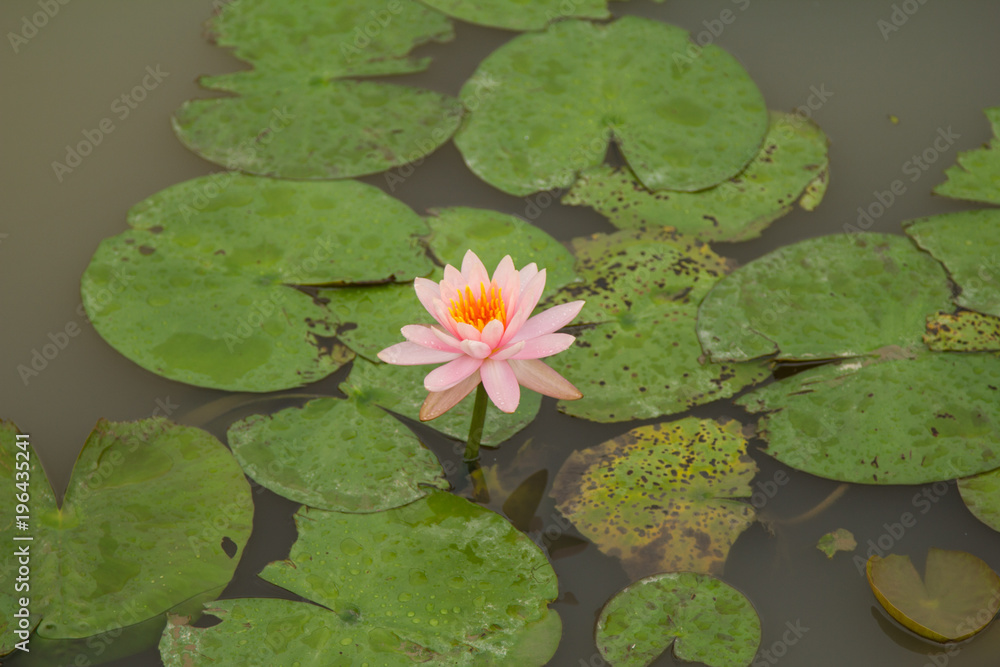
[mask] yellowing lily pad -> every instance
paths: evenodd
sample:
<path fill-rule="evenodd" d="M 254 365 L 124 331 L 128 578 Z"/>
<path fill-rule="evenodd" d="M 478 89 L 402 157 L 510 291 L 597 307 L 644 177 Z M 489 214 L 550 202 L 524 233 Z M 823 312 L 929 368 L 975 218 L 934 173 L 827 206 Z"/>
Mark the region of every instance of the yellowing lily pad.
<path fill-rule="evenodd" d="M 556 476 L 551 494 L 559 511 L 606 554 L 620 558 L 627 573 L 634 579 L 661 571 L 685 571 L 721 574 L 730 548 L 737 536 L 753 522 L 756 514 L 750 504 L 739 500 L 751 496 L 750 482 L 758 469 L 747 453 L 739 422 L 686 419 L 636 428 L 622 436 L 570 455 Z"/>
<path fill-rule="evenodd" d="M 1000 208 L 970 211 L 963 211 L 904 222 L 904 230 L 921 247 L 942 263 L 961 291 L 954 302 L 965 308 L 1000 317 Z"/>
<path fill-rule="evenodd" d="M 446 142 L 461 122 L 462 106 L 456 99 L 431 91 L 373 81 L 343 80 L 347 77 L 407 73 L 426 69 L 429 60 L 409 58 L 407 54 L 420 43 L 451 40 L 453 33 L 449 18 L 412 0 L 397 0 L 378 7 L 362 0 L 282 2 L 274 0 L 242 0 L 225 4 L 210 24 L 210 33 L 220 45 L 234 47 L 236 56 L 251 63 L 255 69 L 201 79 L 203 87 L 234 93 L 238 96 L 188 101 L 174 114 L 174 129 L 182 143 L 209 161 L 252 174 L 301 179 L 343 178 L 378 172 L 419 158 Z"/>
<path fill-rule="evenodd" d="M 447 489 L 449 485 L 435 456 L 396 418 L 377 407 L 349 397 L 348 399 L 324 398 L 311 401 L 301 408 L 289 408 L 270 415 L 254 415 L 231 425 L 227 434 L 230 447 L 246 473 L 257 482 L 281 495 L 313 507 L 346 512 L 372 512 L 400 506 L 424 496 L 434 487 Z"/>
<path fill-rule="evenodd" d="M 579 172 L 602 163 L 610 140 L 616 141 L 633 172 L 647 188 L 693 191 L 711 187 L 738 174 L 757 153 L 768 127 L 768 115 L 760 91 L 735 59 L 714 45 L 697 48 L 682 28 L 629 15 L 604 25 L 575 20 L 556 21 L 545 32 L 519 35 L 486 58 L 459 94 L 471 112 L 454 139 L 469 167 L 486 182 L 510 194 L 520 195 L 572 185 Z"/>
<path fill-rule="evenodd" d="M 975 351 L 1000 351 L 1000 317 L 980 313 L 973 311 L 960 311 L 954 314 L 941 312 L 927 317 L 927 330 L 923 338 L 925 343 L 931 350 L 968 352 Z"/>
<path fill-rule="evenodd" d="M 713 667 L 746 667 L 753 660 L 761 641 L 760 620 L 750 601 L 740 592 L 723 582 L 709 575 L 684 572 L 671 572 L 654 575 L 637 581 L 615 595 L 602 610 L 596 629 L 596 643 L 603 657 L 615 667 L 646 667 L 672 646 L 674 655 L 680 660 L 700 663 Z"/>
<path fill-rule="evenodd" d="M 542 29 L 552 21 L 564 18 L 583 18 L 602 19 L 608 17 L 607 0 L 576 0 L 569 2 L 562 0 L 495 0 L 484 2 L 473 0 L 421 0 L 427 5 L 457 19 L 476 24 L 520 31 Z"/>
<path fill-rule="evenodd" d="M 985 353 L 924 353 L 911 358 L 904 356 L 856 359 L 809 369 L 749 393 L 736 401 L 752 412 L 767 412 L 758 423 L 758 434 L 770 443 L 764 452 L 796 469 L 839 481 L 866 484 L 920 484 L 967 476 L 1000 467 L 1000 355 Z"/>
<path fill-rule="evenodd" d="M 826 534 L 821 537 L 816 545 L 819 550 L 826 554 L 828 558 L 832 558 L 835 553 L 839 551 L 852 551 L 857 547 L 857 543 L 852 533 L 846 529 L 840 528 L 832 532 Z"/>
<path fill-rule="evenodd" d="M 293 182 L 231 174 L 223 178 L 205 177 L 173 185 L 133 207 L 127 219 L 132 229 L 102 242 L 82 278 L 83 303 L 96 329 L 114 348 L 147 370 L 181 382 L 234 391 L 271 391 L 297 386 L 326 377 L 351 358 L 351 351 L 321 339 L 334 335 L 329 309 L 297 286 L 383 283 L 429 273 L 433 267 L 419 241 L 428 228 L 412 210 L 374 187 L 355 182 Z"/>
<path fill-rule="evenodd" d="M 715 361 L 741 361 L 774 354 L 780 360 L 824 359 L 864 355 L 889 346 L 914 349 L 922 346 L 926 315 L 949 308 L 951 290 L 942 266 L 907 239 L 893 234 L 839 234 L 816 238 L 782 247 L 745 265 L 718 281 L 701 305 L 698 318 L 698 336 L 706 353 Z"/>
<path fill-rule="evenodd" d="M 768 133 L 758 154 L 742 172 L 718 185 L 696 192 L 652 192 L 644 187 L 627 167 L 612 168 L 604 165 L 585 170 L 562 200 L 564 204 L 590 206 L 609 219 L 612 224 L 621 229 L 669 226 L 703 240 L 720 241 L 741 241 L 757 237 L 775 220 L 791 211 L 796 199 L 806 211 L 816 207 L 824 194 L 828 178 L 827 137 L 815 124 L 794 114 L 771 112 Z"/>
<path fill-rule="evenodd" d="M 179 620 L 166 628 L 159 648 L 167 667 L 195 667 L 219 664 L 310 664 L 337 665 L 432 663 L 452 665 L 512 664 L 541 666 L 549 660 L 559 643 L 561 625 L 558 615 L 547 607 L 559 592 L 554 572 L 540 549 L 499 515 L 448 493 L 437 491 L 404 507 L 367 514 L 347 514 L 302 508 L 295 517 L 299 535 L 287 560 L 269 564 L 260 577 L 315 603 L 252 599 L 222 601 L 207 609 L 223 621 L 209 628 L 194 628 Z"/>
<path fill-rule="evenodd" d="M 958 164 L 950 167 L 944 172 L 948 180 L 934 188 L 934 194 L 955 198 L 995 204 L 1000 204 L 1000 137 L 1000 107 L 986 108 L 985 113 L 991 125 L 994 137 L 986 147 L 959 153 L 957 160 Z"/>
<path fill-rule="evenodd" d="M 932 548 L 928 551 L 924 580 L 921 579 L 908 556 L 890 555 L 883 559 L 874 554 L 867 563 L 867 577 L 874 594 L 882 606 L 901 624 L 924 637 L 940 642 L 961 641 L 977 633 L 990 623 L 1000 608 L 1000 577 L 982 560 L 970 553 Z"/>
<path fill-rule="evenodd" d="M 219 441 L 201 429 L 176 425 L 159 417 L 136 422 L 116 423 L 100 420 L 86 441 L 77 461 L 60 507 L 32 448 L 18 445 L 18 428 L 10 422 L 0 421 L 0 488 L 7 499 L 8 516 L 0 530 L 11 563 L 13 550 L 21 546 L 30 549 L 30 593 L 7 586 L 0 594 L 0 656 L 13 649 L 18 622 L 14 615 L 20 597 L 30 597 L 31 621 L 39 636 L 55 639 L 82 638 L 146 621 L 185 604 L 214 599 L 230 581 L 251 530 L 253 509 L 250 488 L 235 459 Z M 26 528 L 15 526 L 13 501 L 20 492 L 29 496 Z M 32 541 L 15 541 L 22 536 L 32 536 Z"/>

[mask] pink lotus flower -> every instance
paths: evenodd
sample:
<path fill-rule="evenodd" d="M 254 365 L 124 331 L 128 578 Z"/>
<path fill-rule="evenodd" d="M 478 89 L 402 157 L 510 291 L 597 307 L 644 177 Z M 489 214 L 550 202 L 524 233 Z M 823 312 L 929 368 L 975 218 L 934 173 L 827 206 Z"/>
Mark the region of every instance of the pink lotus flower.
<path fill-rule="evenodd" d="M 377 356 L 384 362 L 399 365 L 417 365 L 446 362 L 426 375 L 424 384 L 429 393 L 420 411 L 420 419 L 424 421 L 437 417 L 458 403 L 482 382 L 489 397 L 500 410 L 509 413 L 516 411 L 520 396 L 519 385 L 546 395 L 567 400 L 580 399 L 582 395 L 576 387 L 539 359 L 561 352 L 573 343 L 575 336 L 553 332 L 569 323 L 580 311 L 585 302 L 577 301 L 553 307 L 529 319 L 544 289 L 546 272 L 532 263 L 517 271 L 509 254 L 500 261 L 491 279 L 480 259 L 469 249 L 463 260 L 461 272 L 449 265 L 445 267 L 444 278 L 439 284 L 425 278 L 415 278 L 414 285 L 418 298 L 440 326 L 408 325 L 400 329 L 407 341 L 383 349 Z"/>

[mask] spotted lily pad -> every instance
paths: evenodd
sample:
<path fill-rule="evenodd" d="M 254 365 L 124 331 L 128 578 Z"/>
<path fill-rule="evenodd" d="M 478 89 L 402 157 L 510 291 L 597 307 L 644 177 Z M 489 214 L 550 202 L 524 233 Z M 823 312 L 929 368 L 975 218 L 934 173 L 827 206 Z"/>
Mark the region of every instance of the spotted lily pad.
<path fill-rule="evenodd" d="M 1000 532 L 1000 468 L 958 480 L 957 485 L 963 501 L 972 514 L 981 521 L 994 530 Z"/>
<path fill-rule="evenodd" d="M 839 528 L 834 531 L 826 534 L 821 537 L 816 545 L 819 550 L 826 554 L 828 558 L 833 558 L 834 554 L 839 551 L 852 551 L 857 548 L 857 543 L 852 533 L 845 529 Z"/>
<path fill-rule="evenodd" d="M 770 372 L 760 363 L 741 364 L 705 362 L 695 330 L 698 302 L 728 269 L 728 263 L 703 244 L 670 230 L 628 231 L 576 240 L 572 246 L 578 258 L 577 271 L 583 281 L 566 286 L 554 299 L 558 303 L 582 298 L 588 302 L 580 320 L 597 326 L 573 331 L 577 336 L 572 352 L 553 357 L 550 363 L 585 394 L 581 400 L 559 402 L 559 409 L 568 414 L 604 423 L 649 418 L 680 412 L 697 405 L 733 395 L 742 388 L 766 377 Z"/>
<path fill-rule="evenodd" d="M 951 291 L 943 267 L 903 237 L 873 233 L 819 237 L 785 246 L 747 264 L 720 280 L 704 300 L 699 311 L 697 330 L 704 351 L 715 361 L 730 360 L 741 361 L 773 354 L 780 360 L 824 359 L 862 355 L 890 346 L 921 348 L 926 315 L 949 308 Z"/>
<path fill-rule="evenodd" d="M 301 408 L 291 408 L 269 415 L 253 415 L 231 426 L 227 437 L 234 454 L 249 476 L 264 486 L 295 501 L 317 508 L 349 512 L 371 512 L 401 506 L 426 495 L 432 487 L 447 489 L 449 485 L 437 460 L 401 422 L 379 408 L 351 397 L 347 399 L 324 398 L 311 401 Z"/>
<path fill-rule="evenodd" d="M 112 629 L 133 625 L 164 613 L 192 599 L 197 603 L 216 597 L 231 578 L 250 533 L 253 509 L 249 485 L 229 451 L 211 435 L 197 428 L 176 425 L 158 417 L 124 424 L 100 420 L 82 448 L 60 508 L 32 449 L 18 446 L 16 425 L 0 420 L 0 487 L 11 502 L 20 492 L 27 495 L 26 528 L 15 525 L 13 503 L 0 533 L 9 549 L 26 548 L 30 562 L 30 614 L 39 636 L 56 639 L 88 637 Z M 2 644 L 0 654 L 8 653 L 16 643 L 14 610 L 27 591 L 16 592 L 11 584 L 0 593 Z"/>
<path fill-rule="evenodd" d="M 425 219 L 432 231 L 426 243 L 441 265 L 448 264 L 459 267 L 466 251 L 472 249 L 491 271 L 505 255 L 510 255 L 518 269 L 532 262 L 546 270 L 546 295 L 552 294 L 561 286 L 574 280 L 574 258 L 562 244 L 542 230 L 513 216 L 490 210 L 460 207 L 432 211 L 433 215 Z M 412 283 L 380 286 L 346 287 L 321 290 L 320 295 L 328 299 L 339 340 L 356 353 L 375 363 L 379 351 L 401 341 L 400 329 L 407 324 L 432 324 L 430 316 L 416 297 Z M 442 278 L 441 271 L 437 270 L 427 278 L 438 281 Z"/>
<path fill-rule="evenodd" d="M 558 616 L 546 606 L 559 592 L 554 572 L 539 548 L 497 514 L 448 493 L 437 491 L 404 507 L 370 514 L 344 514 L 304 508 L 295 516 L 299 535 L 287 560 L 267 565 L 260 577 L 322 606 L 300 602 L 250 599 L 223 601 L 208 609 L 223 620 L 211 628 L 195 628 L 178 621 L 165 629 L 159 649 L 167 667 L 225 664 L 290 664 L 299 660 L 303 664 L 407 664 L 412 661 L 452 665 L 512 664 L 544 665 L 558 646 L 561 628 Z"/>
<path fill-rule="evenodd" d="M 229 174 L 223 181 L 209 176 L 177 184 L 136 205 L 129 213 L 130 230 L 102 242 L 82 278 L 83 303 L 97 331 L 117 350 L 146 369 L 169 378 L 201 386 L 238 391 L 270 391 L 302 385 L 329 375 L 352 357 L 350 351 L 337 344 L 325 352 L 316 336 L 331 336 L 328 309 L 295 286 L 387 282 L 429 273 L 432 266 L 418 240 L 428 232 L 425 223 L 408 207 L 371 186 L 355 182 L 291 182 Z"/>
<path fill-rule="evenodd" d="M 619 229 L 670 226 L 703 240 L 722 241 L 741 241 L 758 237 L 773 221 L 789 212 L 798 198 L 803 209 L 812 210 L 822 198 L 828 178 L 827 137 L 816 125 L 793 114 L 771 112 L 768 133 L 758 154 L 742 172 L 718 185 L 698 192 L 652 192 L 645 188 L 627 167 L 613 168 L 604 165 L 585 170 L 562 200 L 564 204 L 590 206 L 609 219 Z"/>
<path fill-rule="evenodd" d="M 956 212 L 905 222 L 904 229 L 920 246 L 944 264 L 953 280 L 961 290 L 955 301 L 961 307 L 1000 317 L 1000 210 L 995 209 Z"/>
<path fill-rule="evenodd" d="M 619 437 L 570 455 L 556 476 L 551 493 L 560 512 L 605 553 L 620 558 L 627 573 L 634 579 L 661 571 L 685 571 L 721 574 L 730 548 L 738 535 L 754 521 L 755 513 L 751 504 L 739 500 L 751 496 L 750 482 L 758 469 L 747 453 L 739 422 L 686 419 L 636 428 Z"/>
<path fill-rule="evenodd" d="M 341 389 L 362 404 L 377 405 L 415 420 L 419 419 L 419 410 L 427 394 L 422 380 L 435 366 L 401 366 L 371 363 L 358 357 L 354 362 L 350 376 Z M 534 420 L 541 406 L 541 395 L 533 391 L 522 391 L 519 407 L 514 413 L 502 413 L 492 402 L 488 404 L 481 445 L 496 446 L 507 440 Z M 475 396 L 474 391 L 455 406 L 429 423 L 431 427 L 446 435 L 464 442 L 468 436 Z"/>
<path fill-rule="evenodd" d="M 570 2 L 563 0 L 533 0 L 529 3 L 522 0 L 493 0 L 489 2 L 477 2 L 473 0 L 421 0 L 427 5 L 457 19 L 476 24 L 519 31 L 542 29 L 552 21 L 570 17 L 601 19 L 608 17 L 607 0 L 577 0 Z"/>
<path fill-rule="evenodd" d="M 672 646 L 674 655 L 678 660 L 702 663 L 711 667 L 746 667 L 753 660 L 761 640 L 760 620 L 750 601 L 740 592 L 723 582 L 709 575 L 684 572 L 669 572 L 655 575 L 639 580 L 615 595 L 602 610 L 596 628 L 597 647 L 608 663 L 620 667 L 646 667 Z"/>
<path fill-rule="evenodd" d="M 838 481 L 868 484 L 920 484 L 966 476 L 1000 467 L 1000 356 L 987 353 L 950 354 L 925 353 L 912 357 L 854 359 L 806 370 L 743 396 L 737 402 L 752 412 L 768 412 L 758 423 L 758 433 L 769 442 L 765 452 L 793 468 Z"/>
<path fill-rule="evenodd" d="M 921 579 L 908 556 L 890 555 L 884 558 L 874 555 L 867 562 L 867 577 L 874 594 L 882 606 L 901 624 L 924 637 L 940 642 L 960 641 L 974 635 L 990 623 L 1000 608 L 1000 577 L 980 558 L 965 552 L 932 548 L 928 551 L 924 580 Z"/>
<path fill-rule="evenodd" d="M 1000 107 L 986 108 L 985 113 L 991 125 L 994 136 L 987 147 L 959 153 L 957 160 L 958 164 L 950 167 L 944 172 L 948 180 L 934 188 L 934 194 L 955 198 L 995 204 L 1000 204 L 1000 137 Z"/>
<path fill-rule="evenodd" d="M 485 59 L 460 94 L 472 112 L 454 139 L 470 168 L 486 182 L 515 196 L 572 185 L 578 172 L 602 163 L 609 139 L 616 141 L 635 175 L 650 189 L 700 190 L 717 184 L 739 173 L 756 154 L 768 127 L 768 114 L 759 90 L 736 60 L 713 44 L 698 49 L 684 29 L 631 15 L 605 25 L 573 20 L 555 22 L 545 32 L 526 34 L 513 39 Z M 698 58 L 688 58 L 690 50 L 698 51 Z"/>
<path fill-rule="evenodd" d="M 360 0 L 281 2 L 274 0 L 242 0 L 225 4 L 208 29 L 218 44 L 233 47 L 236 55 L 252 64 L 255 69 L 200 80 L 203 86 L 238 96 L 188 101 L 174 114 L 174 129 L 183 144 L 212 162 L 252 174 L 304 179 L 342 178 L 378 172 L 419 158 L 445 143 L 461 122 L 461 104 L 455 99 L 435 92 L 379 82 L 347 80 L 342 78 L 415 72 L 426 68 L 429 61 L 406 56 L 415 46 L 430 41 L 447 41 L 454 36 L 449 18 L 412 0 L 394 0 L 378 8 Z"/>
<path fill-rule="evenodd" d="M 1000 351 L 1000 318 L 972 311 L 960 311 L 956 313 L 939 313 L 929 316 L 927 322 L 927 330 L 923 338 L 929 348 L 938 351 Z"/>

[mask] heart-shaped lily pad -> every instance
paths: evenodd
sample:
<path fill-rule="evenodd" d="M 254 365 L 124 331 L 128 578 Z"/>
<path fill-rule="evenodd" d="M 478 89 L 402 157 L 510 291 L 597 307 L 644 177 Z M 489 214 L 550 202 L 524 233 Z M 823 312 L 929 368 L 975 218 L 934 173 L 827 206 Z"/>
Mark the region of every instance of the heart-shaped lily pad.
<path fill-rule="evenodd" d="M 470 23 L 519 31 L 542 29 L 552 21 L 564 18 L 580 18 L 603 19 L 609 16 L 607 5 L 608 0 L 576 0 L 569 2 L 562 0 L 495 0 L 488 2 L 480 2 L 473 0 L 421 0 L 427 5 L 447 15 Z"/>
<path fill-rule="evenodd" d="M 634 579 L 661 571 L 722 572 L 729 549 L 739 534 L 754 521 L 755 513 L 751 505 L 738 499 L 751 496 L 750 482 L 758 469 L 747 453 L 739 422 L 686 419 L 636 428 L 622 436 L 570 455 L 556 476 L 551 493 L 560 512 L 605 553 L 621 558 L 625 570 Z"/>
<path fill-rule="evenodd" d="M 129 213 L 130 230 L 102 242 L 82 278 L 83 303 L 97 331 L 117 350 L 146 369 L 169 378 L 201 386 L 238 391 L 272 391 L 301 385 L 327 376 L 352 357 L 340 344 L 325 352 L 316 336 L 332 336 L 328 309 L 295 286 L 387 282 L 429 273 L 432 267 L 418 239 L 428 233 L 425 223 L 408 207 L 371 186 L 355 182 L 304 182 L 278 181 L 233 174 L 223 180 L 206 176 L 172 186 L 135 206 Z"/>
<path fill-rule="evenodd" d="M 948 180 L 934 188 L 934 193 L 942 196 L 995 204 L 1000 204 L 1000 107 L 986 108 L 985 113 L 991 125 L 994 136 L 987 147 L 959 153 L 957 160 L 958 164 L 950 167 L 944 172 Z"/>
<path fill-rule="evenodd" d="M 233 453 L 247 474 L 262 485 L 292 500 L 317 508 L 348 512 L 371 512 L 401 506 L 426 495 L 431 487 L 447 489 L 449 485 L 437 460 L 402 423 L 381 409 L 350 397 L 345 400 L 330 398 L 316 399 L 299 408 L 291 408 L 269 415 L 253 415 L 231 426 L 227 435 Z"/>
<path fill-rule="evenodd" d="M 769 442 L 765 452 L 791 467 L 826 478 L 862 484 L 920 484 L 966 476 L 1000 467 L 1000 356 L 987 353 L 922 353 L 914 358 L 856 359 L 809 369 L 745 395 L 736 401 L 752 412 L 769 412 L 758 422 L 758 433 Z"/>
<path fill-rule="evenodd" d="M 810 239 L 778 249 L 742 267 L 717 282 L 700 307 L 697 330 L 703 348 L 713 360 L 746 360 L 773 354 L 781 360 L 824 359 L 868 354 L 886 346 L 921 348 L 926 316 L 939 310 L 949 310 L 951 290 L 942 266 L 902 236 L 867 233 L 835 235 Z"/>
<path fill-rule="evenodd" d="M 1000 208 L 950 213 L 906 222 L 904 228 L 907 234 L 945 266 L 951 277 L 961 290 L 955 301 L 959 306 L 1000 317 Z"/>
<path fill-rule="evenodd" d="M 741 241 L 758 237 L 773 221 L 789 212 L 797 199 L 803 208 L 812 211 L 822 198 L 828 178 L 827 137 L 816 125 L 793 114 L 771 112 L 768 133 L 758 154 L 742 172 L 718 185 L 698 192 L 652 192 L 645 188 L 627 167 L 613 168 L 604 165 L 585 170 L 562 200 L 564 204 L 590 206 L 609 219 L 619 229 L 670 226 L 703 240 L 722 241 Z"/>
<path fill-rule="evenodd" d="M 760 620 L 750 601 L 740 592 L 723 582 L 709 575 L 683 572 L 671 572 L 654 575 L 637 581 L 615 595 L 602 610 L 596 628 L 597 645 L 605 660 L 617 667 L 646 667 L 672 646 L 674 656 L 680 660 L 702 663 L 711 667 L 746 667 L 753 660 L 761 640 Z"/>
<path fill-rule="evenodd" d="M 1000 577 L 980 558 L 965 552 L 932 548 L 928 551 L 924 580 L 921 579 L 908 556 L 890 555 L 884 558 L 874 555 L 867 562 L 867 577 L 874 594 L 882 606 L 901 624 L 924 637 L 940 642 L 960 641 L 974 635 L 990 623 L 1000 608 Z"/>
<path fill-rule="evenodd" d="M 939 313 L 927 317 L 927 330 L 923 338 L 929 349 L 937 351 L 1000 351 L 1000 317 L 980 313 L 973 311 L 960 311 L 956 313 Z"/>
<path fill-rule="evenodd" d="M 435 92 L 378 82 L 346 80 L 342 77 L 383 75 L 418 71 L 426 68 L 428 60 L 406 57 L 414 47 L 428 41 L 446 41 L 454 36 L 449 18 L 412 0 L 395 0 L 379 8 L 361 0 L 282 2 L 274 0 L 244 0 L 225 4 L 208 27 L 218 44 L 233 47 L 237 56 L 253 64 L 254 70 L 201 79 L 204 87 L 238 94 L 234 97 L 187 101 L 173 118 L 176 134 L 187 147 L 212 162 L 253 174 L 306 179 L 342 178 L 377 172 L 420 158 L 446 142 L 461 121 L 462 109 L 458 100 Z"/>
<path fill-rule="evenodd" d="M 768 114 L 759 90 L 736 60 L 713 44 L 698 49 L 683 29 L 643 18 L 627 16 L 605 25 L 573 20 L 556 22 L 544 32 L 518 36 L 486 58 L 459 94 L 472 113 L 454 139 L 470 168 L 485 181 L 508 193 L 519 195 L 572 185 L 578 172 L 602 163 L 609 140 L 616 140 L 633 172 L 647 188 L 693 191 L 711 187 L 739 173 L 756 154 L 768 127 Z"/>
<path fill-rule="evenodd" d="M 406 664 L 412 661 L 452 665 L 512 664 L 544 665 L 555 651 L 562 628 L 557 615 L 546 606 L 559 592 L 554 572 L 538 547 L 497 514 L 448 493 L 437 491 L 404 507 L 370 514 L 344 514 L 304 508 L 295 516 L 299 534 L 287 561 L 269 564 L 260 576 L 322 606 L 283 600 L 235 600 L 218 603 L 208 610 L 222 617 L 222 623 L 209 628 L 196 628 L 177 622 L 165 630 L 159 647 L 167 667 L 225 664 L 293 664 Z"/>
<path fill-rule="evenodd" d="M 229 451 L 207 432 L 155 418 L 127 423 L 98 422 L 78 457 L 61 508 L 34 454 L 14 424 L 0 420 L 0 486 L 9 500 L 24 492 L 27 496 L 26 526 L 15 525 L 13 504 L 0 536 L 11 549 L 24 548 L 30 560 L 30 618 L 39 635 L 50 638 L 80 638 L 146 621 L 196 597 L 196 602 L 214 598 L 230 580 L 251 530 L 253 508 L 249 485 Z M 0 595 L 2 644 L 0 654 L 9 652 L 17 640 L 12 631 L 18 627 L 13 611 L 27 591 L 17 592 L 11 584 Z M 31 540 L 15 541 L 27 535 Z"/>

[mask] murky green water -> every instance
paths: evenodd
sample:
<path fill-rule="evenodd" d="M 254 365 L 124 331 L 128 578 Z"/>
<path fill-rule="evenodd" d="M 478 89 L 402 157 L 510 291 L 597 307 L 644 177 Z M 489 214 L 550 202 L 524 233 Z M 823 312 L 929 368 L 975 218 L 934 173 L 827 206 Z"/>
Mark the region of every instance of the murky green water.
<path fill-rule="evenodd" d="M 27 431 L 57 490 L 65 487 L 78 450 L 98 417 L 124 421 L 161 413 L 185 423 L 204 425 L 221 438 L 230 422 L 254 411 L 292 404 L 275 399 L 214 417 L 199 408 L 227 394 L 175 384 L 135 366 L 102 342 L 81 313 L 78 280 L 99 241 L 124 229 L 126 209 L 159 189 L 216 170 L 181 146 L 170 129 L 169 115 L 186 99 L 202 96 L 196 76 L 239 69 L 242 64 L 201 38 L 201 25 L 212 9 L 209 0 L 88 3 L 70 0 L 33 32 L 24 27 L 41 8 L 36 1 L 8 0 L 0 6 L 0 54 L 3 214 L 0 218 L 1 414 Z M 772 110 L 803 108 L 831 137 L 831 187 L 817 212 L 794 211 L 753 242 L 715 247 L 719 253 L 745 261 L 799 239 L 841 232 L 847 223 L 896 234 L 902 220 L 967 208 L 928 194 L 958 152 L 982 145 L 990 136 L 982 108 L 1000 104 L 996 65 L 1000 60 L 1000 6 L 993 2 L 823 2 L 744 0 L 671 0 L 661 5 L 634 0 L 616 4 L 614 11 L 656 17 L 706 35 L 736 56 L 754 77 Z M 849 555 L 829 560 L 813 547 L 820 535 L 842 526 L 854 532 L 863 555 L 872 543 L 913 557 L 919 568 L 929 546 L 971 551 L 1000 571 L 1000 536 L 978 523 L 964 508 L 955 487 L 850 488 L 831 508 L 806 522 L 782 523 L 806 511 L 839 486 L 789 470 L 763 455 L 755 455 L 761 470 L 756 495 L 774 535 L 759 523 L 741 536 L 730 555 L 724 579 L 748 595 L 761 615 L 764 637 L 757 664 L 819 667 L 839 665 L 994 666 L 1000 653 L 1000 629 L 996 626 L 950 651 L 913 637 L 885 616 Z M 586 209 L 562 207 L 545 193 L 518 199 L 494 190 L 471 175 L 450 143 L 390 187 L 383 174 L 362 179 L 386 189 L 416 209 L 460 205 L 490 208 L 523 216 L 560 239 L 612 229 Z M 554 553 L 562 596 L 555 604 L 566 629 L 554 666 L 601 665 L 591 634 L 603 602 L 629 582 L 617 562 L 589 546 Z M 483 463 L 508 466 L 523 443 L 542 451 L 550 481 L 568 453 L 625 432 L 630 425 L 597 425 L 562 417 L 546 401 L 541 418 L 499 450 L 484 452 Z M 293 503 L 258 492 L 255 530 L 227 596 L 276 595 L 277 589 L 255 577 L 265 563 L 285 556 L 294 537 Z M 457 41 L 419 50 L 437 58 L 428 72 L 404 77 L 408 82 L 454 94 L 483 57 L 513 35 L 457 23 Z M 54 338 L 66 342 L 38 374 L 22 378 L 17 369 Z M 53 168 L 53 161 L 67 163 L 67 145 L 92 137 L 93 150 L 69 171 Z M 550 498 L 538 508 L 535 531 L 564 532 Z M 748 417 L 725 400 L 693 411 L 698 417 Z M 154 649 L 113 664 L 142 666 L 161 664 Z M 460 461 L 451 443 L 427 437 L 442 460 Z M 894 200 L 879 216 L 858 221 L 860 212 L 891 195 Z M 312 393 L 334 393 L 342 373 L 308 388 Z M 901 532 L 895 527 L 908 511 L 917 524 Z M 941 132 L 956 138 L 942 151 L 934 145 Z M 457 471 L 452 482 L 462 490 L 465 475 Z M 898 179 L 904 192 L 886 194 Z"/>

